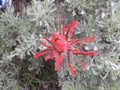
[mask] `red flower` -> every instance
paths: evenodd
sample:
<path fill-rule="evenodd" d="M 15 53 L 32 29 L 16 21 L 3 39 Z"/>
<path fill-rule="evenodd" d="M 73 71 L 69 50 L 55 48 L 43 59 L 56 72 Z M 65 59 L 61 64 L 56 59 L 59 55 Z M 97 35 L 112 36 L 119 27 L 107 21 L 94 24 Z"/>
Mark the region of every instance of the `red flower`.
<path fill-rule="evenodd" d="M 70 72 L 71 75 L 74 75 L 75 73 L 75 72 L 71 64 L 70 57 L 73 54 L 77 56 L 78 57 L 78 61 L 80 65 L 82 68 L 86 68 L 85 64 L 81 61 L 83 60 L 80 60 L 79 55 L 81 55 L 94 56 L 96 53 L 96 51 L 89 51 L 89 52 L 82 50 L 78 50 L 80 49 L 76 47 L 79 46 L 83 45 L 82 44 L 82 42 L 90 42 L 94 40 L 95 39 L 94 37 L 90 37 L 82 38 L 78 40 L 74 39 L 72 39 L 73 32 L 72 31 L 73 27 L 76 25 L 76 21 L 74 20 L 73 20 L 68 27 L 65 25 L 63 25 L 61 32 L 57 33 L 53 33 L 50 40 L 45 36 L 43 36 L 43 40 L 44 39 L 50 44 L 48 45 L 41 41 L 39 41 L 40 44 L 46 47 L 46 49 L 44 50 L 40 50 L 42 51 L 37 52 L 32 56 L 35 58 L 37 58 L 41 56 L 46 53 L 48 54 L 45 57 L 46 62 L 49 59 L 55 59 L 55 68 L 56 72 L 58 70 L 60 65 L 62 62 L 62 57 L 65 55 L 67 55 L 68 64 L 68 68 Z"/>

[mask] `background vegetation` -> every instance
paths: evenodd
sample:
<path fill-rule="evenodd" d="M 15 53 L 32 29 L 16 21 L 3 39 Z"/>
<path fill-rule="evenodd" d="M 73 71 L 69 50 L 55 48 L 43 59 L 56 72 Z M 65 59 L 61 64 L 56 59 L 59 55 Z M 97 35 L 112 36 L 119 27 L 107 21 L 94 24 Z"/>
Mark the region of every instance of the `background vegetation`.
<path fill-rule="evenodd" d="M 120 44 L 120 4 L 119 0 L 67 0 L 58 3 L 53 0 L 45 0 L 39 1 L 33 0 L 31 5 L 27 6 L 27 15 L 21 18 L 19 15 L 15 16 L 13 14 L 13 7 L 8 7 L 5 13 L 0 14 L 0 73 L 0 90 L 60 90 L 116 90 L 120 90 Z M 41 39 L 41 35 L 45 35 L 49 37 L 52 32 L 59 31 L 61 27 L 57 24 L 69 24 L 74 18 L 77 22 L 77 26 L 74 29 L 75 33 L 74 37 L 77 38 L 88 36 L 95 36 L 96 40 L 90 44 L 85 43 L 83 49 L 90 51 L 91 50 L 97 50 L 98 52 L 96 56 L 92 57 L 82 57 L 83 62 L 86 64 L 87 68 L 84 71 L 77 63 L 75 57 L 72 57 L 72 62 L 74 66 L 73 66 L 76 70 L 76 76 L 71 76 L 68 71 L 68 68 L 62 64 L 58 72 L 54 72 L 54 61 L 50 60 L 46 62 L 44 61 L 43 56 L 37 59 L 33 59 L 32 55 L 37 51 L 44 48 L 43 46 L 39 45 L 38 41 Z M 58 0 L 61 1 L 63 0 Z"/>

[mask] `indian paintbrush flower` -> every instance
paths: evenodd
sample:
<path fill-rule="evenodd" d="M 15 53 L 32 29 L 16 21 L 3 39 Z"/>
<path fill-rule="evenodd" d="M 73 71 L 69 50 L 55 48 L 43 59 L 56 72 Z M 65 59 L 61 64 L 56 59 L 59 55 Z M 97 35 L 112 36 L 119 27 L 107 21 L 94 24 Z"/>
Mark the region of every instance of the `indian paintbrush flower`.
<path fill-rule="evenodd" d="M 75 72 L 72 66 L 70 58 L 71 55 L 76 55 L 78 59 L 78 61 L 80 65 L 82 68 L 86 68 L 85 64 L 81 61 L 83 60 L 80 60 L 80 55 L 94 56 L 96 53 L 96 51 L 90 51 L 78 50 L 80 49 L 75 46 L 82 46 L 82 42 L 90 42 L 94 40 L 95 39 L 92 35 L 92 37 L 87 37 L 79 39 L 75 40 L 77 39 L 72 38 L 73 34 L 73 31 L 72 30 L 75 25 L 76 25 L 76 21 L 74 20 L 73 20 L 68 27 L 65 25 L 63 25 L 61 31 L 58 33 L 52 33 L 51 39 L 49 39 L 45 36 L 41 37 L 44 39 L 50 44 L 48 45 L 45 43 L 41 41 L 39 41 L 40 44 L 46 47 L 46 49 L 40 51 L 35 53 L 33 56 L 35 58 L 37 58 L 41 56 L 46 53 L 48 54 L 45 57 L 46 62 L 49 59 L 54 59 L 55 61 L 55 70 L 57 71 L 59 68 L 59 66 L 62 62 L 63 56 L 66 55 L 67 55 L 66 59 L 68 60 L 68 68 L 70 72 L 71 75 L 74 75 L 75 73 Z"/>

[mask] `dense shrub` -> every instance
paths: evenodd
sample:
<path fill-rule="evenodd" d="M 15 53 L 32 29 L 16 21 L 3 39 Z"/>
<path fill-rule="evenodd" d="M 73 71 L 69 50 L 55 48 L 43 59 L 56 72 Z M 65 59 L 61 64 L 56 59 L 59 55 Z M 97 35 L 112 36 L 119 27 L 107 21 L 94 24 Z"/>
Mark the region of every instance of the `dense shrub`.
<path fill-rule="evenodd" d="M 78 0 L 66 0 L 60 3 L 55 3 L 55 0 L 49 0 L 39 1 L 33 0 L 32 4 L 27 7 L 27 15 L 23 17 L 15 16 L 13 14 L 13 7 L 8 8 L 5 13 L 1 13 L 0 18 L 0 55 L 1 53 L 0 60 L 0 89 L 3 90 L 45 90 L 49 88 L 49 90 L 56 90 L 60 89 L 65 90 L 118 90 L 120 89 L 119 85 L 120 81 L 120 29 L 119 25 L 120 23 L 120 4 L 119 0 Z M 77 25 L 73 28 L 74 34 L 74 38 L 78 39 L 79 38 L 90 36 L 95 36 L 95 41 L 88 43 L 84 43 L 81 48 L 87 51 L 97 50 L 97 54 L 92 57 L 84 56 L 80 57 L 86 66 L 86 69 L 82 69 L 73 55 L 71 58 L 71 62 L 73 66 L 77 73 L 72 77 L 69 73 L 68 67 L 66 67 L 66 62 L 63 62 L 60 66 L 59 70 L 56 73 L 54 70 L 54 61 L 52 60 L 44 61 L 44 55 L 35 60 L 32 56 L 35 52 L 44 49 L 45 47 L 39 44 L 39 39 L 47 43 L 41 36 L 44 35 L 50 37 L 53 32 L 59 32 L 62 24 L 69 25 L 73 19 L 77 21 Z"/>

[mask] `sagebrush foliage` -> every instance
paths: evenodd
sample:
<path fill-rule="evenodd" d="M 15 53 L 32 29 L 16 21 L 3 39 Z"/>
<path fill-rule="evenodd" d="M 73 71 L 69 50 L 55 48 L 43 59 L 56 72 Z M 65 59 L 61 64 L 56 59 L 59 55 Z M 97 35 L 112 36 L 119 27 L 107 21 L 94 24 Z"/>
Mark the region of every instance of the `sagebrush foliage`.
<path fill-rule="evenodd" d="M 43 85 L 53 89 L 53 86 L 49 86 L 54 83 L 58 83 L 62 90 L 119 90 L 120 80 L 120 25 L 119 27 L 120 21 L 120 4 L 119 0 L 65 0 L 64 3 L 58 4 L 54 4 L 54 0 L 50 0 L 38 1 L 34 0 L 33 4 L 27 7 L 27 15 L 21 19 L 19 16 L 13 16 L 13 7 L 9 7 L 6 12 L 0 15 L 0 55 L 1 53 L 0 62 L 0 90 L 24 90 L 28 89 L 33 90 L 44 90 Z M 53 63 L 44 62 L 42 57 L 36 60 L 33 59 L 32 56 L 36 51 L 45 48 L 39 45 L 38 41 L 41 39 L 42 41 L 41 35 L 46 35 L 49 37 L 52 32 L 59 31 L 60 27 L 57 25 L 64 24 L 68 24 L 74 19 L 78 22 L 74 29 L 75 35 L 73 37 L 78 38 L 86 36 L 95 36 L 95 41 L 91 43 L 84 43 L 83 49 L 90 51 L 91 50 L 97 50 L 97 55 L 93 57 L 84 57 L 80 58 L 84 61 L 87 67 L 84 71 L 77 63 L 76 59 L 74 56 L 71 58 L 73 67 L 77 70 L 75 77 L 70 75 L 66 66 L 66 62 L 61 64 L 59 71 L 57 72 L 58 78 L 54 71 L 54 67 Z"/>

